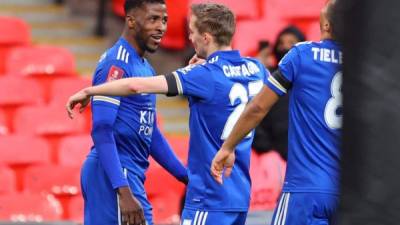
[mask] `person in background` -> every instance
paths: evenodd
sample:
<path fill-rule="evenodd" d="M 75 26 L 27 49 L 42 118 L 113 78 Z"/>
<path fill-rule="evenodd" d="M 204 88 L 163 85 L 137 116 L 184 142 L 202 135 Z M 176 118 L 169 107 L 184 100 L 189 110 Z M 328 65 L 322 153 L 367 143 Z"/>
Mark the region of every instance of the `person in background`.
<path fill-rule="evenodd" d="M 270 70 L 275 68 L 275 61 L 271 44 L 270 45 L 269 41 L 264 40 L 260 40 L 258 46 L 258 52 L 256 58 L 260 60 L 260 61 L 266 68 Z"/>
<path fill-rule="evenodd" d="M 281 97 L 265 118 L 261 122 L 256 129 L 254 140 L 252 147 L 257 153 L 267 152 L 271 150 L 277 151 L 284 160 L 287 161 L 288 141 L 288 112 L 289 98 L 288 95 Z M 281 31 L 278 36 L 273 50 L 276 60 L 279 62 L 288 51 L 297 43 L 305 41 L 305 36 L 299 29 L 294 26 L 288 26 Z M 263 60 L 261 60 L 268 69 L 272 72 L 277 69 L 275 65 L 268 64 L 266 65 Z M 263 51 L 267 52 L 265 47 Z"/>

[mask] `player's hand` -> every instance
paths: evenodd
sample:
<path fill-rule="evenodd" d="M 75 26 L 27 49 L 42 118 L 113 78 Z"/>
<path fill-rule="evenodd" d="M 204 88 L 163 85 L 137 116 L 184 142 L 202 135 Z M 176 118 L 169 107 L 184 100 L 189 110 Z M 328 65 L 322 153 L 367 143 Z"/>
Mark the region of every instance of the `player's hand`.
<path fill-rule="evenodd" d="M 129 188 L 130 187 L 121 187 L 118 189 L 119 199 L 119 204 L 121 212 L 122 222 L 123 225 L 145 225 L 146 221 L 144 215 L 143 209 L 140 203 L 132 194 Z"/>
<path fill-rule="evenodd" d="M 68 113 L 68 115 L 72 120 L 74 117 L 74 115 L 73 110 L 77 104 L 80 104 L 79 112 L 82 113 L 89 103 L 90 101 L 90 96 L 85 93 L 84 90 L 81 90 L 70 97 L 66 105 L 66 109 Z"/>
<path fill-rule="evenodd" d="M 226 177 L 230 176 L 231 173 L 234 165 L 235 159 L 235 154 L 233 150 L 226 149 L 222 147 L 217 153 L 214 158 L 211 165 L 211 174 L 216 181 L 221 184 L 223 183 L 223 175 Z"/>
<path fill-rule="evenodd" d="M 205 61 L 205 60 L 200 58 L 195 54 L 189 61 L 189 65 L 200 64 L 204 63 Z"/>

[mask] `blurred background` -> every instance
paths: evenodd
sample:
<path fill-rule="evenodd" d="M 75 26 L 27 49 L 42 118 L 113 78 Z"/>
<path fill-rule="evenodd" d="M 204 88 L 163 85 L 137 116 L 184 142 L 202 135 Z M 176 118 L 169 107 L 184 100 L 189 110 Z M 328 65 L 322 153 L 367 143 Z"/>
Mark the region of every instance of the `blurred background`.
<path fill-rule="evenodd" d="M 102 53 L 118 39 L 124 24 L 123 0 L 0 0 L 0 220 L 7 224 L 11 222 L 49 222 L 53 224 L 80 224 L 83 218 L 83 202 L 80 190 L 80 167 L 92 144 L 90 136 L 91 123 L 90 110 L 73 120 L 68 120 L 64 106 L 69 95 L 86 86 L 91 85 L 91 76 Z M 258 57 L 271 72 L 275 69 L 277 63 L 295 43 L 307 40 L 319 41 L 319 12 L 326 0 L 218 0 L 212 1 L 190 0 L 166 0 L 169 15 L 168 28 L 160 49 L 155 53 L 146 55 L 159 74 L 167 73 L 185 65 L 194 53 L 187 37 L 187 16 L 190 3 L 213 2 L 226 4 L 237 14 L 237 27 L 233 45 L 244 55 Z M 267 224 L 278 199 L 284 177 L 287 146 L 287 99 L 282 98 L 274 111 L 257 129 L 255 141 L 253 145 L 251 172 L 253 183 L 251 206 L 247 224 Z M 147 176 L 146 185 L 148 196 L 153 205 L 155 224 L 178 224 L 184 191 L 184 187 L 152 160 Z M 159 96 L 157 102 L 160 127 L 182 161 L 186 163 L 188 146 L 188 109 L 186 99 L 181 97 L 170 98 Z"/>

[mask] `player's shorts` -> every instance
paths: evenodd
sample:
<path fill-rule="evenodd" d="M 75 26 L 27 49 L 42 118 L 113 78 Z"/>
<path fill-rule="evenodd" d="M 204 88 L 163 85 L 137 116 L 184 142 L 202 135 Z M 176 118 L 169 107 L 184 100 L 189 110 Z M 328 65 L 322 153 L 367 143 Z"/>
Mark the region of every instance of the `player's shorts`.
<path fill-rule="evenodd" d="M 116 191 L 113 189 L 111 184 L 104 171 L 100 165 L 100 161 L 96 158 L 89 156 L 84 163 L 81 172 L 81 186 L 84 199 L 84 225 L 117 225 L 121 224 L 121 219 Z M 133 194 L 140 202 L 143 208 L 146 221 L 148 225 L 153 225 L 152 216 L 152 208 L 147 198 L 142 181 L 135 175 L 128 172 L 126 172 L 130 188 Z"/>
<path fill-rule="evenodd" d="M 315 193 L 307 193 L 287 192 L 283 192 L 274 213 L 271 225 L 330 225 L 334 224 L 335 215 L 338 204 L 338 195 L 331 194 Z"/>
<path fill-rule="evenodd" d="M 228 212 L 212 211 L 194 210 L 185 208 L 182 213 L 181 221 L 181 225 L 244 225 L 247 217 L 247 212 Z"/>

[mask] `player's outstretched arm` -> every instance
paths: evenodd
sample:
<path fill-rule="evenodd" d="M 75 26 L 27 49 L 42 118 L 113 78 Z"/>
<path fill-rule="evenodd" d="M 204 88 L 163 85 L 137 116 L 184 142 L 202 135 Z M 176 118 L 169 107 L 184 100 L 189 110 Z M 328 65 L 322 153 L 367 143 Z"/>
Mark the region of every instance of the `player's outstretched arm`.
<path fill-rule="evenodd" d="M 66 105 L 66 109 L 70 118 L 74 118 L 73 109 L 80 103 L 80 107 L 79 111 L 82 112 L 86 107 L 90 101 L 90 97 L 95 95 L 116 96 L 126 96 L 135 94 L 146 93 L 167 93 L 168 89 L 167 80 L 166 82 L 165 76 L 156 76 L 152 77 L 143 77 L 125 78 L 106 83 L 99 85 L 85 88 L 71 96 L 68 101 Z"/>
<path fill-rule="evenodd" d="M 214 178 L 217 182 L 222 184 L 222 172 L 225 176 L 229 176 L 232 170 L 234 164 L 235 158 L 234 152 L 235 148 L 244 137 L 261 122 L 261 121 L 278 99 L 278 95 L 267 86 L 265 84 L 261 91 L 247 106 L 235 125 L 232 131 L 214 158 L 211 165 L 211 173 Z"/>
<path fill-rule="evenodd" d="M 165 138 L 155 123 L 152 138 L 152 142 L 150 150 L 150 155 L 165 169 L 178 180 L 186 185 L 188 182 L 188 175 L 186 167 L 184 166 L 175 154 Z"/>

